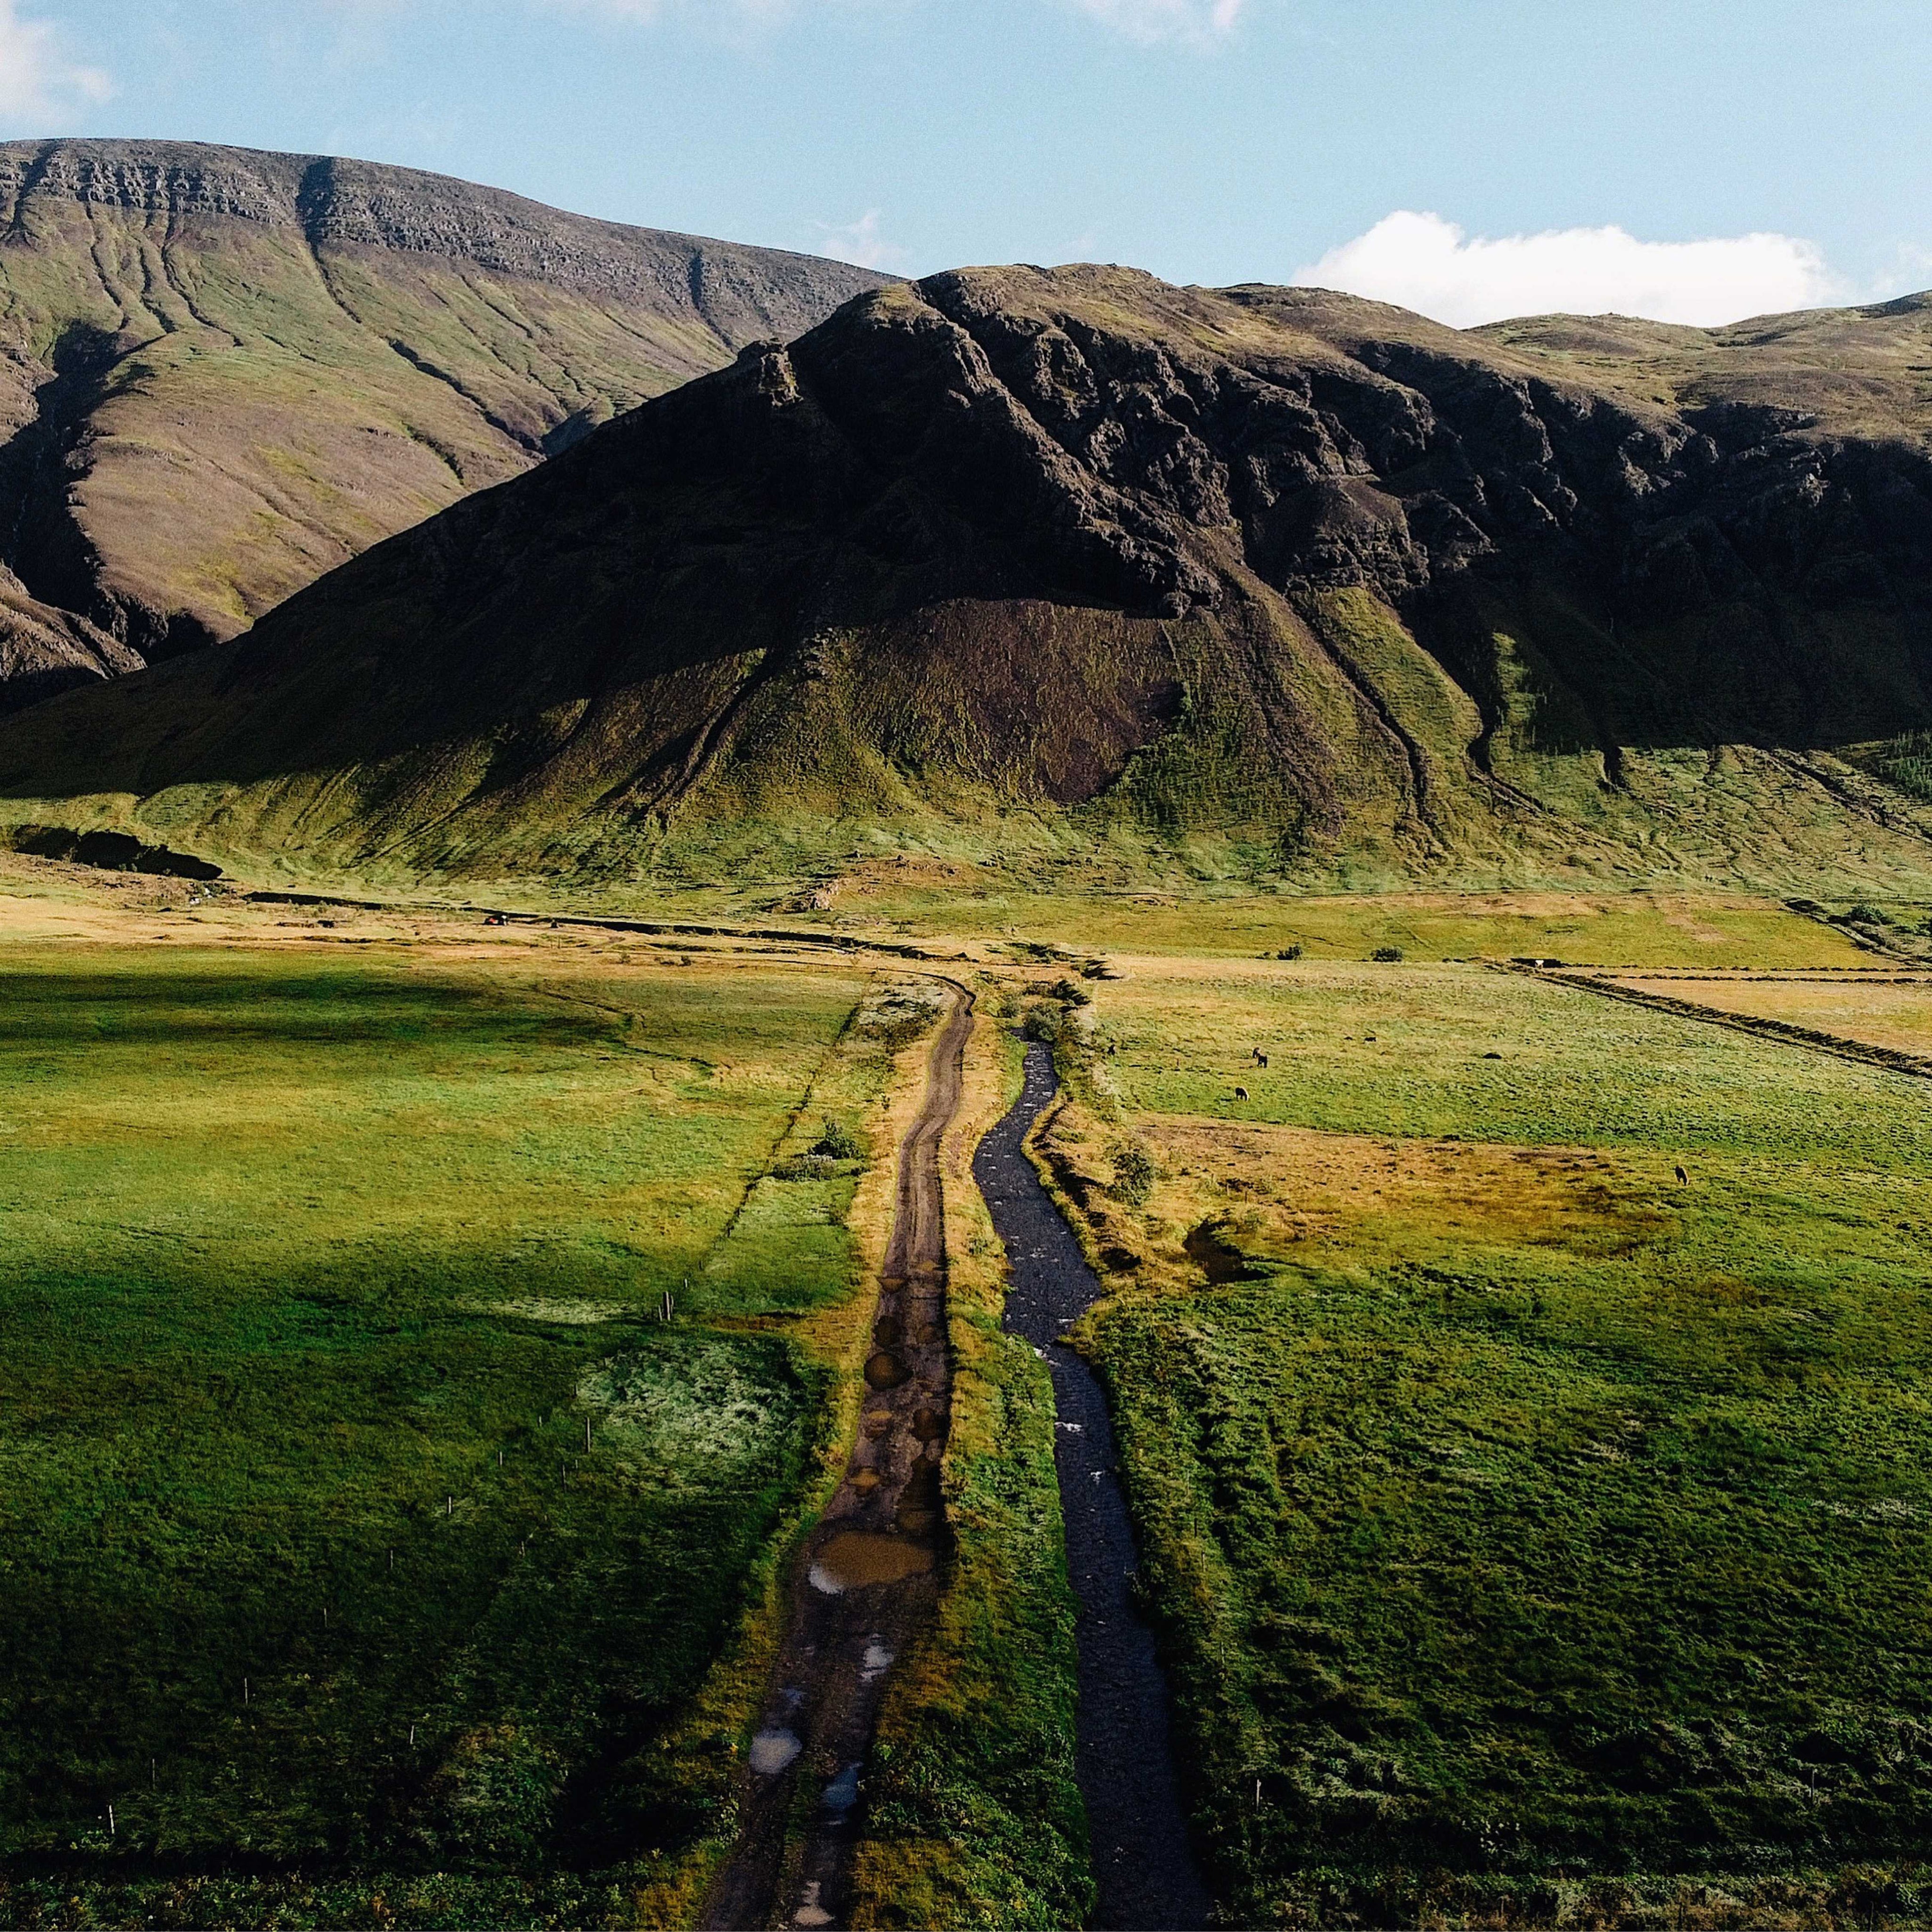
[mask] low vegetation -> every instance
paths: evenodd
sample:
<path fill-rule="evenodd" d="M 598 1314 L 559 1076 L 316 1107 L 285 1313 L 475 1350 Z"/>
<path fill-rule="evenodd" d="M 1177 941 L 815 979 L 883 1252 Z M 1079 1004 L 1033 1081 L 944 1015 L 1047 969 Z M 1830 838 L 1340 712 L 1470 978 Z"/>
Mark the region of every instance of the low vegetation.
<path fill-rule="evenodd" d="M 1932 1897 L 1922 1826 L 1932 1793 L 1929 1429 L 1922 1394 L 1932 1317 L 1932 1224 L 1918 1208 L 1932 1145 L 1918 1082 L 1522 978 L 1474 969 L 1258 966 L 1149 971 L 1104 993 L 1055 1157 L 1077 1170 L 1124 1119 L 1153 1147 L 1159 1177 L 1141 1214 L 1106 1211 L 1138 1244 L 1085 1337 L 1108 1381 L 1145 1550 L 1148 1598 L 1168 1644 L 1196 1818 L 1225 1909 L 1238 1923 L 1916 1922 Z"/>
<path fill-rule="evenodd" d="M 1 1462 L 0 1798 L 6 1917 L 17 1922 L 586 1922 L 670 1880 L 728 1822 L 735 1736 L 686 1718 L 800 1497 L 829 1420 L 830 1369 L 807 1332 L 764 1318 L 850 1298 L 852 1172 L 786 1188 L 757 1178 L 815 1103 L 856 1113 L 878 1091 L 887 1063 L 837 1051 L 862 981 L 735 963 L 686 971 L 556 949 L 466 961 L 459 950 L 40 944 L 0 955 Z"/>
<path fill-rule="evenodd" d="M 1112 1292 L 1079 1332 L 1108 1384 L 1197 1836 L 1227 1920 L 1283 1924 L 1912 1924 L 1932 1915 L 1921 1822 L 1932 1807 L 1932 1430 L 1923 1399 L 1932 1323 L 1932 1137 L 1922 1082 L 1448 955 L 1594 957 L 1670 997 L 1915 1044 L 1928 1024 L 1910 969 L 1853 946 L 1846 914 L 1632 896 L 1626 900 L 1237 901 L 1198 908 L 1202 952 L 1182 951 L 1183 910 L 1154 907 L 980 938 L 982 1021 L 944 1155 L 956 1401 L 945 1469 L 951 1551 L 938 1618 L 897 1668 L 868 1770 L 854 1922 L 869 1926 L 1077 1924 L 1093 1898 L 1074 1758 L 1072 1635 L 1044 1369 L 999 1323 L 1004 1278 L 970 1153 L 1014 1090 L 1019 1033 L 1055 1040 L 1072 1094 L 1042 1152 Z M 942 995 L 922 975 L 635 939 L 372 914 L 246 912 L 182 880 L 84 880 L 11 860 L 4 880 L 67 883 L 1 907 L 0 1005 L 1 1920 L 27 1925 L 688 1924 L 732 1827 L 744 1736 L 764 1694 L 795 1538 L 843 1459 L 867 1331 L 861 1264 L 891 1214 L 890 1166 Z"/>

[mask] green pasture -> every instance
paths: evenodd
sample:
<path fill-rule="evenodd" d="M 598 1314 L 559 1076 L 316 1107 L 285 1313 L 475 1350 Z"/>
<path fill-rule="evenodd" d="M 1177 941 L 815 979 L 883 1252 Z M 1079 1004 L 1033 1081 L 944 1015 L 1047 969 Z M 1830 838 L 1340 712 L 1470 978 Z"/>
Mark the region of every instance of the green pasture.
<path fill-rule="evenodd" d="M 170 1874 L 350 1884 L 311 1910 L 366 1912 L 369 1883 L 434 1872 L 470 1923 L 526 1906 L 521 1875 L 541 1871 L 556 1913 L 580 1919 L 590 1874 L 644 1868 L 706 1830 L 708 1784 L 657 1743 L 734 1626 L 750 1570 L 797 1491 L 824 1418 L 824 1372 L 778 1329 L 709 1328 L 710 1264 L 831 1055 L 863 982 L 754 968 L 617 972 L 580 958 L 469 967 L 392 953 L 44 946 L 0 955 L 0 1856 L 16 1887 L 6 1910 L 28 1921 L 105 1880 L 153 1882 L 136 1915 L 161 1910 Z M 836 1176 L 807 1210 L 739 1234 L 729 1312 L 809 1306 L 849 1292 L 854 1264 Z"/>
<path fill-rule="evenodd" d="M 1475 968 L 1286 968 L 1096 988 L 1102 1076 L 1136 1115 L 1292 1123 L 1394 1148 L 1412 1136 L 1601 1150 L 1588 1170 L 1600 1220 L 1510 1231 L 1505 1217 L 1366 1197 L 1352 1222 L 1255 1252 L 1250 1281 L 1118 1297 L 1090 1322 L 1089 1343 L 1108 1378 L 1145 1554 L 1145 1585 L 1173 1662 L 1184 1764 L 1223 1906 L 1236 1923 L 1907 1924 L 1932 1908 L 1932 1090 L 1923 1082 Z M 1287 1200 L 1296 1178 L 1256 1157 L 1244 1176 Z M 1509 1192 L 1510 1163 L 1490 1163 L 1484 1185 Z"/>
<path fill-rule="evenodd" d="M 1136 1110 L 1292 1124 L 1343 1132 L 1437 1136 L 1542 1145 L 1600 1144 L 1647 1150 L 1666 1161 L 1678 1154 L 1758 1154 L 1829 1174 L 1846 1166 L 1916 1176 L 1932 1168 L 1932 1089 L 1814 1052 L 1747 1040 L 1733 1033 L 1479 967 L 1282 965 L 1156 978 L 1096 988 L 1100 1036 L 1110 1078 Z"/>
<path fill-rule="evenodd" d="M 1834 929 L 1772 900 L 1642 891 L 1613 895 L 1560 892 L 1337 894 L 1197 892 L 1179 898 L 1150 892 L 1100 892 L 1078 896 L 1016 890 L 983 875 L 945 885 L 853 896 L 821 919 L 872 914 L 895 920 L 909 932 L 1006 938 L 1076 950 L 1233 960 L 1298 947 L 1310 962 L 1366 961 L 1378 948 L 1395 946 L 1410 961 L 1549 956 L 1575 963 L 1694 968 L 1870 967 L 1882 963 Z"/>

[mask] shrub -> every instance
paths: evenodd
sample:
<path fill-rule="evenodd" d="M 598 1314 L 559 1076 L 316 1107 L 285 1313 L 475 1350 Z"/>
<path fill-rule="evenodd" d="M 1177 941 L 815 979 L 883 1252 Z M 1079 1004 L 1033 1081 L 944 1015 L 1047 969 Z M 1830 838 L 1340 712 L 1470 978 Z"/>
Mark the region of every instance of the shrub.
<path fill-rule="evenodd" d="M 775 1165 L 771 1171 L 771 1178 L 779 1182 L 800 1182 L 831 1179 L 838 1174 L 838 1161 L 821 1154 L 814 1152 L 787 1157 Z"/>
<path fill-rule="evenodd" d="M 1399 963 L 1405 958 L 1402 949 L 1391 946 L 1384 946 L 1375 950 L 1371 957 L 1374 962 L 1382 963 Z"/>
<path fill-rule="evenodd" d="M 1143 1205 L 1150 1196 L 1156 1172 L 1148 1149 L 1137 1140 L 1124 1139 L 1114 1143 L 1108 1150 L 1114 1175 L 1114 1191 L 1118 1197 L 1136 1207 Z"/>
<path fill-rule="evenodd" d="M 820 1136 L 811 1150 L 813 1154 L 835 1160 L 857 1160 L 864 1159 L 865 1148 L 850 1130 L 839 1121 L 828 1118 Z"/>
<path fill-rule="evenodd" d="M 1083 1006 L 1091 1004 L 1091 995 L 1070 977 L 1062 977 L 1050 990 L 1050 997 L 1066 1005 Z"/>
<path fill-rule="evenodd" d="M 1026 1040 L 1050 1044 L 1057 1043 L 1062 1028 L 1060 1013 L 1051 1006 L 1037 1004 L 1028 1010 L 1022 1029 Z"/>

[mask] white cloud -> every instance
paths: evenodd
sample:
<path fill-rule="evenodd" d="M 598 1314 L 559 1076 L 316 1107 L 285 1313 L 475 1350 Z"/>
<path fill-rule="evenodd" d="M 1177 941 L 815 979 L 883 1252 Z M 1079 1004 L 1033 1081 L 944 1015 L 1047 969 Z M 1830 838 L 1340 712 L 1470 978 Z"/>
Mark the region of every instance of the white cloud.
<path fill-rule="evenodd" d="M 1050 0 L 1050 4 L 1066 4 L 1142 45 L 1166 41 L 1203 43 L 1221 38 L 1231 32 L 1250 0 Z M 806 0 L 536 0 L 538 5 L 617 22 L 651 22 L 675 11 L 707 19 L 731 29 L 760 28 L 777 25 L 801 10 Z M 842 0 L 848 10 L 889 9 L 905 0 Z"/>
<path fill-rule="evenodd" d="M 20 18 L 14 0 L 0 0 L 0 118 L 12 122 L 45 123 L 70 110 L 78 102 L 98 102 L 106 99 L 113 90 L 109 77 L 102 70 L 76 63 L 65 53 L 59 28 L 48 22 Z M 34 130 L 55 132 L 50 126 Z"/>
<path fill-rule="evenodd" d="M 1231 32 L 1246 4 L 1246 0 L 1072 0 L 1073 5 L 1101 23 L 1144 45 L 1166 40 L 1202 42 L 1221 38 Z"/>
<path fill-rule="evenodd" d="M 836 227 L 816 223 L 821 235 L 818 252 L 830 257 L 886 273 L 902 272 L 910 263 L 908 251 L 884 238 L 880 230 L 882 211 L 873 208 L 850 224 Z"/>
<path fill-rule="evenodd" d="M 1457 327 L 1543 313 L 1617 314 L 1705 327 L 1845 299 L 1846 293 L 1811 242 L 1772 232 L 1677 244 L 1642 242 L 1619 227 L 1579 228 L 1496 238 L 1468 237 L 1462 228 L 1433 214 L 1400 210 L 1294 274 L 1295 284 L 1329 287 L 1399 304 Z"/>

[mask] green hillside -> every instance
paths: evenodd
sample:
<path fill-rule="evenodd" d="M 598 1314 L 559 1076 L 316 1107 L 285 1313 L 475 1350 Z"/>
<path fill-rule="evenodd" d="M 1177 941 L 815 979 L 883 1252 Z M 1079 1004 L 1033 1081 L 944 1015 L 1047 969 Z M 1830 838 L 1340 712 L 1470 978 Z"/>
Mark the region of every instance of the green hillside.
<path fill-rule="evenodd" d="M 1782 383 L 1803 404 L 1823 379 L 1787 348 L 1758 367 L 1734 340 L 1644 396 L 1630 357 L 1612 387 L 1547 328 L 1463 333 L 1318 290 L 1180 290 L 1129 270 L 972 270 L 875 292 L 783 350 L 766 346 L 334 572 L 222 650 L 40 707 L 0 730 L 0 781 L 14 820 L 123 826 L 258 878 L 456 878 L 638 896 L 700 884 L 771 898 L 896 850 L 1010 872 L 1029 884 L 1603 882 L 1658 878 L 1773 890 L 1926 889 L 1932 820 L 1897 745 L 1932 727 L 1932 474 L 1922 410 L 1888 432 L 1766 400 Z M 1893 370 L 1930 327 L 1923 308 L 1895 304 L 1806 324 L 1841 365 Z"/>
<path fill-rule="evenodd" d="M 0 145 L 0 527 L 12 533 L 0 556 L 34 596 L 86 624 L 62 652 L 0 612 L 16 663 L 0 646 L 0 704 L 128 667 L 113 650 L 153 658 L 236 634 L 292 592 L 380 540 L 518 472 L 599 422 L 727 361 L 746 340 L 797 333 L 879 278 L 843 264 L 586 220 L 457 181 L 365 164 L 178 143 L 76 141 Z"/>

